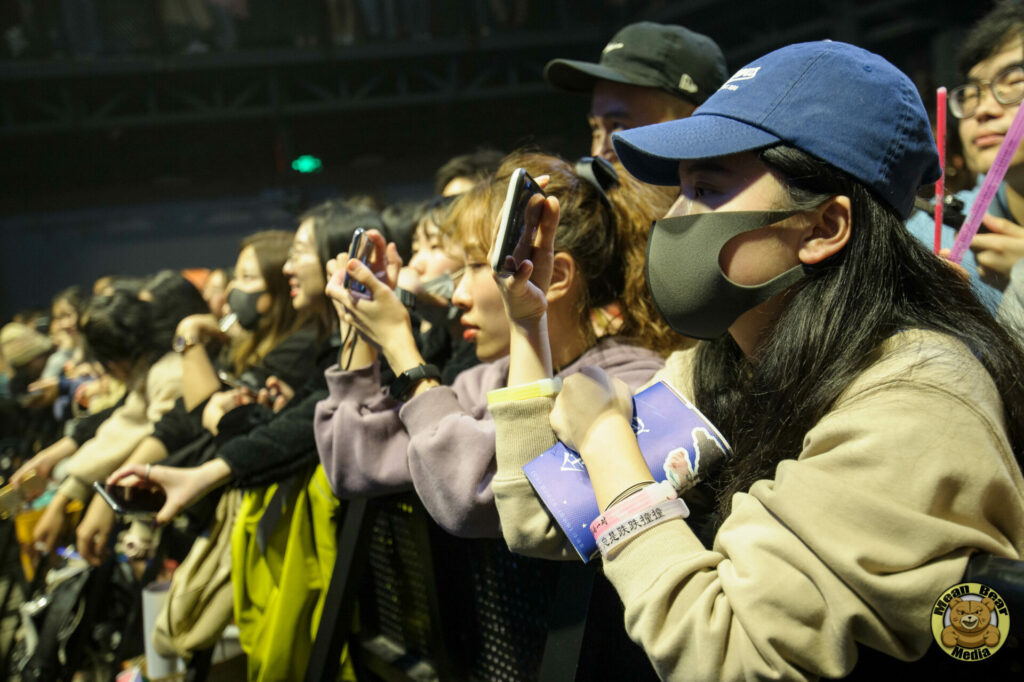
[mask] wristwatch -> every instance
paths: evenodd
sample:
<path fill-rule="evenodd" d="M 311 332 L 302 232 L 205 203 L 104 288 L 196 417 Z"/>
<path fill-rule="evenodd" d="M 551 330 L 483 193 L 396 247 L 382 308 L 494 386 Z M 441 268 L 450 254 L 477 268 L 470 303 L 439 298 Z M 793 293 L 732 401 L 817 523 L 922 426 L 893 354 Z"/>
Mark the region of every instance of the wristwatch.
<path fill-rule="evenodd" d="M 430 364 L 421 364 L 402 373 L 390 384 L 389 391 L 389 395 L 394 399 L 400 401 L 404 400 L 409 392 L 414 388 L 419 381 L 426 379 L 431 379 L 440 380 L 441 376 L 440 371 L 437 366 Z"/>
<path fill-rule="evenodd" d="M 414 293 L 411 292 L 400 287 L 396 287 L 395 292 L 401 303 L 409 310 L 415 310 L 417 299 Z"/>
<path fill-rule="evenodd" d="M 177 334 L 172 341 L 172 350 L 178 353 L 183 353 L 188 349 L 200 343 L 200 341 L 197 337 L 190 334 Z"/>

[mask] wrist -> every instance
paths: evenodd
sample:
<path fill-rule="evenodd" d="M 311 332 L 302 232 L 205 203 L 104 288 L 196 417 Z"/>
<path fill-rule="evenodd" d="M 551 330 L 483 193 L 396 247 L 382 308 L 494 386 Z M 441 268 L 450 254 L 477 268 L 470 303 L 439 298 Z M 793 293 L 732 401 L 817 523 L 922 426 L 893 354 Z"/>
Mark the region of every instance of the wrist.
<path fill-rule="evenodd" d="M 206 484 L 204 489 L 207 491 L 211 490 L 225 483 L 231 478 L 232 474 L 231 468 L 225 460 L 219 457 L 211 460 L 200 466 L 203 471 L 203 478 Z"/>
<path fill-rule="evenodd" d="M 190 326 L 185 326 L 183 331 L 181 327 L 176 332 L 172 341 L 172 348 L 176 353 L 185 354 L 196 348 L 202 348 L 202 344 L 206 341 L 205 336 L 197 330 L 192 330 Z"/>
<path fill-rule="evenodd" d="M 554 375 L 547 325 L 546 314 L 525 324 L 512 324 L 510 328 L 509 367 L 508 386 L 514 386 L 530 383 L 545 378 L 550 377 Z"/>
<path fill-rule="evenodd" d="M 393 344 L 383 348 L 384 354 L 392 370 L 396 376 L 425 363 L 425 361 L 411 338 L 406 339 L 402 339 L 400 343 Z"/>
<path fill-rule="evenodd" d="M 388 393 L 393 400 L 403 401 L 415 396 L 426 390 L 438 385 L 441 375 L 439 370 L 435 365 L 421 364 L 397 374 L 396 378 L 389 387 Z"/>
<path fill-rule="evenodd" d="M 588 468 L 592 465 L 599 467 L 605 462 L 610 460 L 614 461 L 619 459 L 621 455 L 621 446 L 628 443 L 636 443 L 635 436 L 630 421 L 619 413 L 609 410 L 598 417 L 578 445 L 580 454 Z"/>
<path fill-rule="evenodd" d="M 527 317 L 509 319 L 511 333 L 527 337 L 534 337 L 540 335 L 547 336 L 547 315 L 545 311 L 538 315 Z"/>

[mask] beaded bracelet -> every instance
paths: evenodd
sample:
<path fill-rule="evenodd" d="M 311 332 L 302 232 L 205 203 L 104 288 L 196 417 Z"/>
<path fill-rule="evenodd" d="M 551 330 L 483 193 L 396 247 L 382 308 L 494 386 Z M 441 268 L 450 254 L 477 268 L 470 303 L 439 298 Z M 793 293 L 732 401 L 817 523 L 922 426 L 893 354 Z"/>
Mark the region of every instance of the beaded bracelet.
<path fill-rule="evenodd" d="M 598 548 L 605 559 L 613 558 L 627 544 L 638 535 L 666 521 L 677 518 L 687 518 L 688 510 L 682 499 L 675 498 L 666 500 L 642 510 L 604 529 L 599 535 L 595 536 Z"/>

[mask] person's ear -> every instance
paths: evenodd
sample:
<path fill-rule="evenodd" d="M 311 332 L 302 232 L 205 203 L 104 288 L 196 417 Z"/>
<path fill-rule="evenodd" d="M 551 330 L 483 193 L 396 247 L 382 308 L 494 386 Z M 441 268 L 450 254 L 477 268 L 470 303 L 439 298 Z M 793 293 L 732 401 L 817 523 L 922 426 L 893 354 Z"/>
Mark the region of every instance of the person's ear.
<path fill-rule="evenodd" d="M 807 227 L 798 255 L 799 260 L 805 265 L 815 265 L 840 252 L 849 241 L 852 221 L 852 209 L 851 200 L 846 195 L 838 195 L 827 200 L 816 209 L 812 217 L 812 223 Z"/>
<path fill-rule="evenodd" d="M 573 258 L 565 252 L 556 252 L 553 259 L 551 280 L 546 297 L 550 303 L 568 295 L 574 288 L 578 275 L 577 267 Z"/>

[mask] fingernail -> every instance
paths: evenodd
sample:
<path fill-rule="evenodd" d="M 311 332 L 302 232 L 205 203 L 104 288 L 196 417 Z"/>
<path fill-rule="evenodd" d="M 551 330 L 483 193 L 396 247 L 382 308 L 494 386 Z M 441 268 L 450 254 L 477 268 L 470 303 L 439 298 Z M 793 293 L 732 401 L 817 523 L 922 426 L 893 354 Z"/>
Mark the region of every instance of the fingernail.
<path fill-rule="evenodd" d="M 359 261 L 352 259 L 350 259 L 345 267 L 350 271 L 355 271 L 360 265 Z"/>

